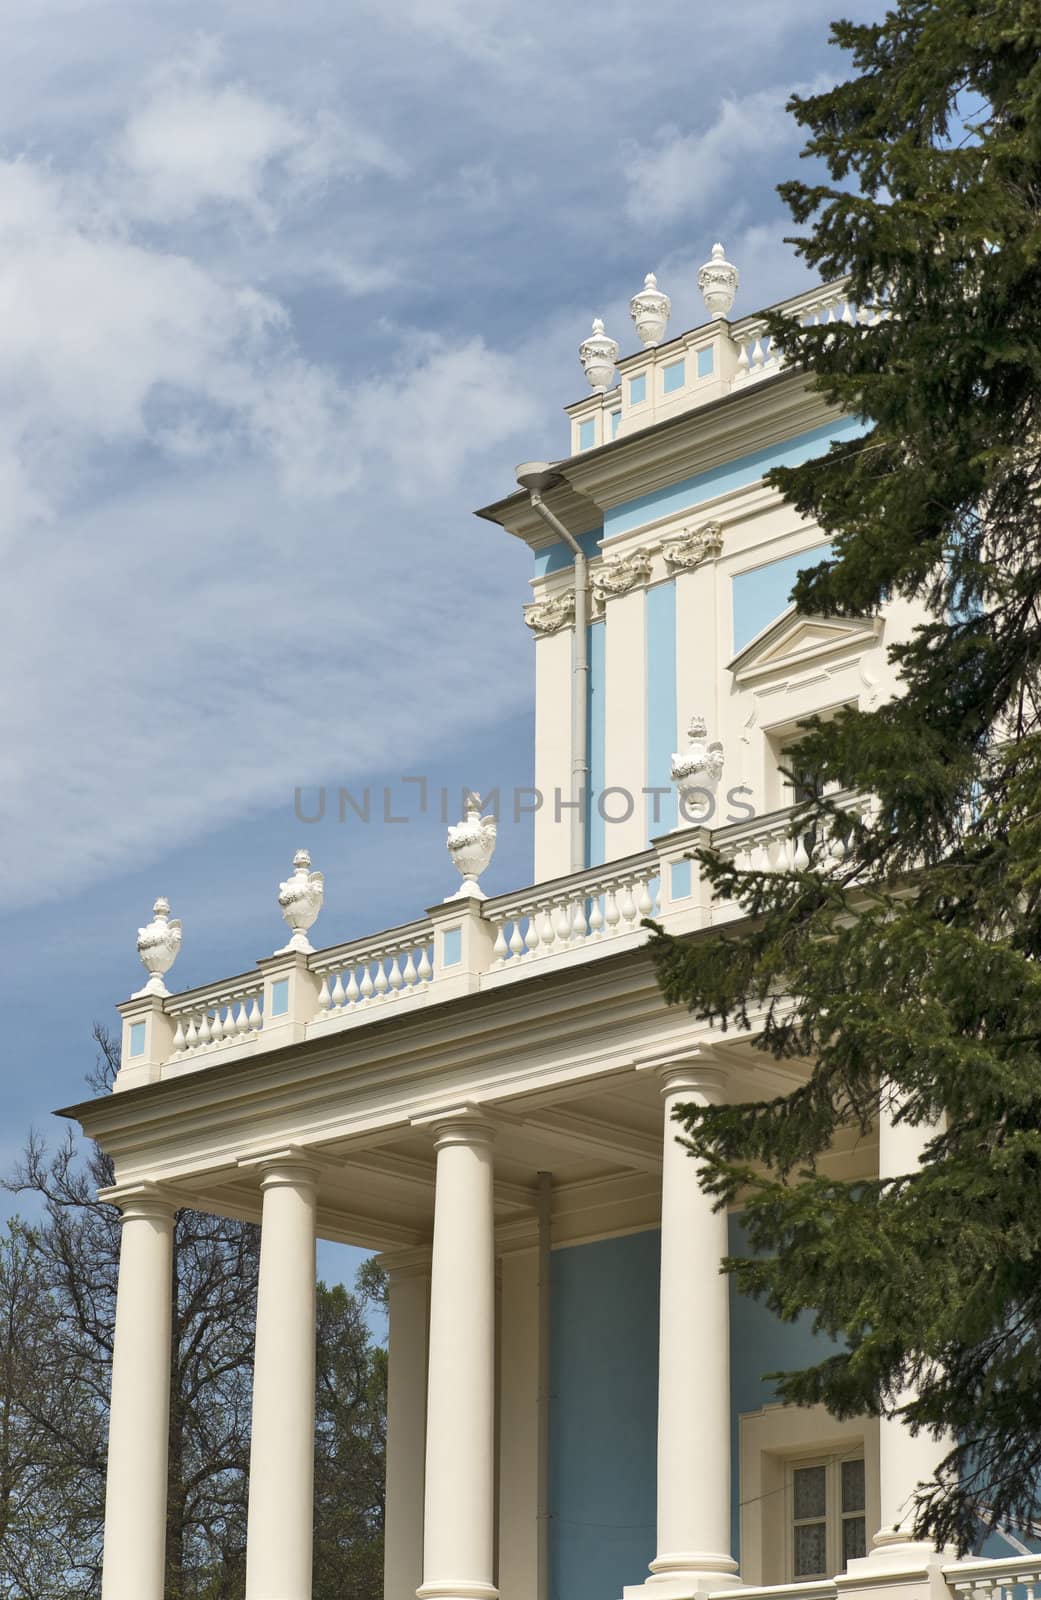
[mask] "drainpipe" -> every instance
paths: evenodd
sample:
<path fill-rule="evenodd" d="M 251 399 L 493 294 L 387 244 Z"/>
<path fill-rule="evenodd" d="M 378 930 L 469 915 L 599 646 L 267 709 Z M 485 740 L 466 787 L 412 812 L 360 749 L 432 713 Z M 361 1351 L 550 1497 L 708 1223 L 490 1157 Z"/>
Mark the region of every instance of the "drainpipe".
<path fill-rule="evenodd" d="M 551 1230 L 552 1174 L 541 1170 L 538 1175 L 538 1326 L 537 1425 L 537 1600 L 548 1600 L 551 1538 L 550 1483 L 551 1343 Z"/>
<path fill-rule="evenodd" d="M 589 766 L 587 753 L 589 653 L 588 648 L 588 566 L 586 555 L 577 541 L 541 498 L 545 489 L 563 481 L 559 473 L 544 462 L 527 462 L 515 469 L 518 483 L 529 492 L 532 507 L 571 552 L 573 557 L 575 608 L 575 629 L 572 680 L 572 801 L 575 807 L 571 815 L 571 872 L 580 872 L 586 867 L 586 810 L 588 803 Z"/>

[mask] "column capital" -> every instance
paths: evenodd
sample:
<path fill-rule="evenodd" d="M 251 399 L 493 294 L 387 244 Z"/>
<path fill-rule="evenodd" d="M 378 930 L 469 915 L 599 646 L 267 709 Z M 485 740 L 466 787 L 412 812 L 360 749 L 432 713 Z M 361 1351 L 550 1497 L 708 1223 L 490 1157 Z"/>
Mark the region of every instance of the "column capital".
<path fill-rule="evenodd" d="M 699 1093 L 715 1101 L 724 1099 L 728 1073 L 727 1067 L 710 1045 L 656 1052 L 636 1058 L 634 1064 L 637 1072 L 651 1072 L 660 1079 L 662 1096 L 679 1091 Z"/>
<path fill-rule="evenodd" d="M 454 1145 L 471 1146 L 491 1146 L 495 1137 L 495 1128 L 484 1109 L 469 1103 L 465 1103 L 456 1107 L 425 1114 L 411 1119 L 411 1126 L 429 1131 L 433 1136 L 435 1151 Z"/>
<path fill-rule="evenodd" d="M 134 1185 L 117 1185 L 98 1191 L 98 1198 L 119 1207 L 122 1222 L 141 1220 L 171 1221 L 182 1202 L 174 1195 L 153 1183 L 145 1182 Z"/>
<path fill-rule="evenodd" d="M 259 1175 L 261 1192 L 276 1187 L 316 1188 L 319 1175 L 319 1166 L 306 1152 L 295 1146 L 288 1146 L 277 1150 L 239 1159 L 237 1165 L 244 1169 L 255 1169 Z"/>

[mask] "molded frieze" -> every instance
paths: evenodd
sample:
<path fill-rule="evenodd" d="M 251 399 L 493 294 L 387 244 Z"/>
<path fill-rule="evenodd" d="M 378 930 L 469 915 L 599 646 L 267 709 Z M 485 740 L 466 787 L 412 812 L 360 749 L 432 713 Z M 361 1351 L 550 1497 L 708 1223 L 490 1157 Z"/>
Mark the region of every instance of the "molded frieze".
<path fill-rule="evenodd" d="M 687 528 L 679 535 L 662 542 L 661 550 L 667 565 L 674 570 L 692 570 L 708 559 L 718 557 L 723 547 L 723 530 L 719 523 L 711 522 L 698 529 Z"/>
<path fill-rule="evenodd" d="M 575 599 L 574 592 L 569 590 L 564 594 L 526 605 L 523 612 L 524 621 L 537 637 L 551 635 L 574 623 L 575 613 Z"/>
<path fill-rule="evenodd" d="M 602 608 L 608 599 L 624 595 L 637 585 L 649 582 L 652 568 L 652 553 L 646 549 L 605 562 L 592 576 L 591 585 L 594 602 Z"/>

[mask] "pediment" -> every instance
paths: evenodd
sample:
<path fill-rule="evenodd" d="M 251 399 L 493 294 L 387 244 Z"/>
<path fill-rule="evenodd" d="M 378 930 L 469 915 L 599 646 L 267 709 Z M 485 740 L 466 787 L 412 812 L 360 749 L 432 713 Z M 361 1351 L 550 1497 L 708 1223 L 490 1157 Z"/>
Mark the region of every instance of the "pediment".
<path fill-rule="evenodd" d="M 738 683 L 746 684 L 762 678 L 784 675 L 803 666 L 835 656 L 859 653 L 876 645 L 882 637 L 883 622 L 882 618 L 854 619 L 798 614 L 793 605 L 750 642 L 728 665 Z"/>

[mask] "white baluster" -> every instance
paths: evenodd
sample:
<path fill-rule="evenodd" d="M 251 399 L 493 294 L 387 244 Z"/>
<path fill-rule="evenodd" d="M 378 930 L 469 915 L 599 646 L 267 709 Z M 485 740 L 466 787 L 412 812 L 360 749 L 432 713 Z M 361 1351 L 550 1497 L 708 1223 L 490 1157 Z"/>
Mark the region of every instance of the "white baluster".
<path fill-rule="evenodd" d="M 348 1007 L 353 1006 L 358 1003 L 361 993 L 357 977 L 356 969 L 353 965 L 349 970 L 347 983 L 344 989 L 344 997 L 343 1004 Z"/>
<path fill-rule="evenodd" d="M 800 872 L 807 870 L 810 865 L 810 858 L 807 848 L 804 834 L 800 833 L 795 840 L 795 847 L 792 858 L 793 869 Z"/>
<path fill-rule="evenodd" d="M 737 366 L 741 378 L 747 377 L 750 367 L 750 353 L 751 345 L 748 337 L 743 337 L 741 343 Z"/>
<path fill-rule="evenodd" d="M 538 922 L 540 943 L 543 953 L 552 949 L 555 939 L 551 907 L 548 903 L 538 908 Z"/>
<path fill-rule="evenodd" d="M 238 1037 L 244 1036 L 249 1030 L 249 1024 L 246 1003 L 244 997 L 240 997 L 235 1017 L 235 1030 Z"/>
<path fill-rule="evenodd" d="M 178 1016 L 174 1035 L 172 1048 L 175 1053 L 182 1051 L 186 1048 L 186 1039 L 182 1017 Z"/>
<path fill-rule="evenodd" d="M 537 949 L 539 942 L 539 933 L 537 923 L 536 914 L 533 912 L 528 915 L 526 929 L 524 935 L 525 954 L 530 957 Z"/>
<path fill-rule="evenodd" d="M 566 900 L 558 900 L 555 904 L 553 919 L 553 926 L 558 941 L 562 946 L 566 946 L 570 940 L 571 924 L 570 914 Z"/>
<path fill-rule="evenodd" d="M 389 984 L 390 990 L 394 993 L 400 991 L 403 985 L 403 981 L 400 964 L 400 957 L 399 953 L 395 953 L 392 962 L 389 977 Z"/>
<path fill-rule="evenodd" d="M 258 1032 L 262 1029 L 263 1017 L 258 999 L 254 997 L 249 1014 L 249 1023 L 251 1031 Z"/>
<path fill-rule="evenodd" d="M 200 1016 L 198 1031 L 198 1038 L 200 1046 L 210 1044 L 212 1035 L 208 1013 L 204 1010 Z"/>
<path fill-rule="evenodd" d="M 421 982 L 426 983 L 432 978 L 433 970 L 430 958 L 428 946 L 423 945 L 421 949 L 421 956 L 418 968 L 418 975 Z"/>
<path fill-rule="evenodd" d="M 640 879 L 636 901 L 636 908 L 641 918 L 652 916 L 654 908 L 654 903 L 651 896 L 647 880 Z"/>
<path fill-rule="evenodd" d="M 370 971 L 370 962 L 365 962 L 363 966 L 363 974 L 360 986 L 360 994 L 362 1001 L 370 1001 L 374 992 L 374 987 Z"/>
<path fill-rule="evenodd" d="M 604 917 L 601 902 L 601 896 L 597 895 L 592 898 L 589 919 L 589 930 L 591 939 L 598 939 L 602 937 L 604 925 Z"/>
<path fill-rule="evenodd" d="M 375 986 L 375 990 L 378 997 L 382 998 L 386 995 L 388 988 L 388 981 L 383 958 L 379 958 L 375 964 L 376 968 Z"/>
<path fill-rule="evenodd" d="M 496 934 L 493 946 L 493 965 L 500 966 L 504 963 L 509 952 L 509 947 L 505 932 L 506 926 L 506 919 L 496 924 Z"/>
<path fill-rule="evenodd" d="M 613 886 L 606 891 L 605 898 L 606 905 L 605 914 L 605 919 L 609 935 L 616 931 L 621 918 L 621 914 L 618 906 L 615 888 Z"/>
<path fill-rule="evenodd" d="M 515 960 L 524 954 L 525 947 L 524 939 L 521 932 L 519 918 L 514 918 L 509 943 L 509 949 L 512 956 Z"/>
<path fill-rule="evenodd" d="M 411 990 L 416 987 L 417 981 L 417 971 L 414 956 L 414 951 L 413 947 L 409 947 L 403 974 L 403 980 L 407 988 Z"/>
<path fill-rule="evenodd" d="M 344 1005 L 346 997 L 346 993 L 344 988 L 341 971 L 337 970 L 334 977 L 334 981 L 331 996 L 333 1007 L 339 1011 Z"/>
<path fill-rule="evenodd" d="M 619 908 L 622 919 L 626 926 L 632 925 L 636 919 L 636 907 L 631 890 L 631 884 L 629 880 L 624 880 L 621 889 L 620 904 Z"/>
<path fill-rule="evenodd" d="M 572 904 L 571 919 L 571 937 L 574 942 L 581 943 L 586 939 L 588 931 L 585 909 L 585 895 L 578 895 Z"/>

